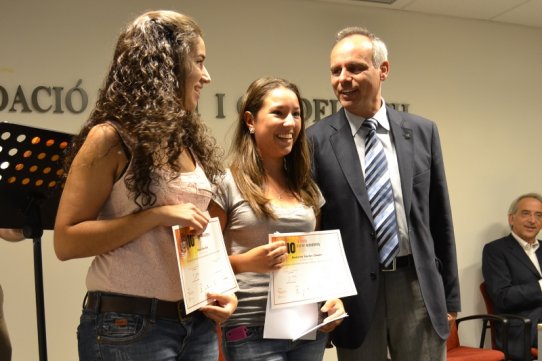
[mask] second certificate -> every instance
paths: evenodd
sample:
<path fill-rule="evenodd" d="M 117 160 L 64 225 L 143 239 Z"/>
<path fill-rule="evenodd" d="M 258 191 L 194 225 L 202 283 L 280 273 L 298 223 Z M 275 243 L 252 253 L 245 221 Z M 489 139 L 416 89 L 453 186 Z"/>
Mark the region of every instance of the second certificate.
<path fill-rule="evenodd" d="M 329 299 L 349 296 L 357 294 L 356 290 L 345 255 L 339 230 L 329 230 L 304 233 L 279 233 L 269 235 L 270 242 L 285 241 L 288 252 L 287 260 L 280 270 L 272 272 L 270 286 L 272 308 L 286 307 L 324 301 Z"/>

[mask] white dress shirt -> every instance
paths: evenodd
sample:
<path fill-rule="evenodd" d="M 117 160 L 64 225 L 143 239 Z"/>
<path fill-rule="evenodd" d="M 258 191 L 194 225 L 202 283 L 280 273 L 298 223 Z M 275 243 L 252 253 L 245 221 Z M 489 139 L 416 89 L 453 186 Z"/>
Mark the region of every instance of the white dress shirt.
<path fill-rule="evenodd" d="M 516 240 L 522 248 L 540 274 L 542 275 L 540 264 L 536 255 L 536 252 L 540 245 L 538 241 L 532 244 L 525 241 L 512 231 L 511 233 L 512 235 Z M 542 279 L 540 280 L 539 281 L 539 285 L 542 291 Z"/>

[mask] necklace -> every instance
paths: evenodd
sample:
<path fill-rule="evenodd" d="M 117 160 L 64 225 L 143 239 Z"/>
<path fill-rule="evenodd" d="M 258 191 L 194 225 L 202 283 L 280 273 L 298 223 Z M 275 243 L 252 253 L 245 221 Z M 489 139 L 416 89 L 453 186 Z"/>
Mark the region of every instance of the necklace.
<path fill-rule="evenodd" d="M 277 198 L 280 200 L 282 200 L 283 195 L 287 192 L 285 191 L 283 191 L 277 194 Z"/>
<path fill-rule="evenodd" d="M 267 183 L 265 188 L 267 193 L 272 197 L 269 198 L 274 198 L 280 200 L 282 200 L 284 196 L 289 194 L 291 192 L 287 189 L 279 191 L 276 190 L 275 187 L 270 187 Z"/>

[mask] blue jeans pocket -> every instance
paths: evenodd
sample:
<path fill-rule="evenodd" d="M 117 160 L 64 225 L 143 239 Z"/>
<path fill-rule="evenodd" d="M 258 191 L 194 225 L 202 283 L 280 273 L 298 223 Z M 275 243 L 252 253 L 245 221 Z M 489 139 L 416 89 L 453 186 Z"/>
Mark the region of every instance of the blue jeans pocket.
<path fill-rule="evenodd" d="M 294 342 L 287 339 L 263 339 L 263 327 L 258 326 L 256 327 L 246 327 L 241 337 L 233 337 L 234 340 L 229 340 L 223 339 L 223 349 L 227 361 L 260 361 L 271 360 L 282 361 L 286 360 L 295 361 L 309 361 L 322 360 L 328 338 L 327 334 L 319 332 L 316 340 L 298 340 Z M 223 329 L 223 335 L 232 328 L 227 329 Z"/>
<path fill-rule="evenodd" d="M 228 347 L 242 345 L 246 343 L 251 342 L 259 341 L 263 339 L 263 327 L 253 327 L 240 326 L 223 330 L 224 334 L 224 342 Z M 234 337 L 228 337 L 231 333 Z"/>
<path fill-rule="evenodd" d="M 141 315 L 115 312 L 96 313 L 85 309 L 82 316 L 78 330 L 79 361 L 117 361 L 121 360 L 140 361 L 160 360 L 167 361 L 183 360 L 190 361 L 216 361 L 218 357 L 218 345 L 214 322 L 203 316 L 182 322 L 172 319 L 158 318 L 154 320 Z"/>
<path fill-rule="evenodd" d="M 98 315 L 96 327 L 98 343 L 117 344 L 123 344 L 133 342 L 144 336 L 145 334 L 151 326 L 146 318 L 140 315 L 109 312 Z"/>

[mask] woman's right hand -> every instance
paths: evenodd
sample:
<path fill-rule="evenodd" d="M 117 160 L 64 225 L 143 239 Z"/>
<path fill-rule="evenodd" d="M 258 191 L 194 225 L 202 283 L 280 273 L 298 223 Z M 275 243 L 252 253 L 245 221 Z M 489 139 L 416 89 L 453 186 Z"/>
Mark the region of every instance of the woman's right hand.
<path fill-rule="evenodd" d="M 281 268 L 287 259 L 287 251 L 285 241 L 278 241 L 271 243 L 256 247 L 242 254 L 230 256 L 230 260 L 234 269 L 235 273 L 250 272 L 265 273 L 277 270 Z"/>
<path fill-rule="evenodd" d="M 178 224 L 181 227 L 188 227 L 191 234 L 201 234 L 206 227 L 209 221 L 209 216 L 206 211 L 202 211 L 197 207 L 191 203 L 182 203 L 184 204 L 170 205 L 157 207 L 156 211 L 160 214 L 162 226 L 170 227 Z"/>

